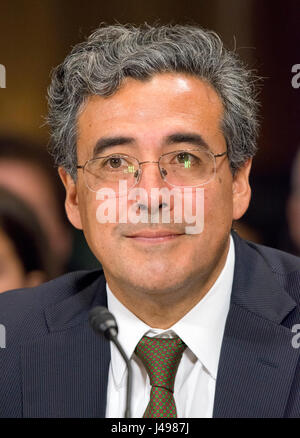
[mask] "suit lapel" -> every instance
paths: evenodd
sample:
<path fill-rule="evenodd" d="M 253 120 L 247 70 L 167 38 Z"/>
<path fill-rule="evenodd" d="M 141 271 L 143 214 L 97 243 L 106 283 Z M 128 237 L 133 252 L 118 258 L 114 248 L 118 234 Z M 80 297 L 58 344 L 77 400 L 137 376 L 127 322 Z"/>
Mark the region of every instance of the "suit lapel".
<path fill-rule="evenodd" d="M 293 334 L 290 329 L 281 324 L 285 317 L 297 306 L 292 299 L 277 283 L 269 267 L 262 256 L 253 248 L 234 235 L 236 259 L 233 287 L 230 308 L 226 323 L 220 358 L 217 378 L 213 417 L 239 417 L 274 418 L 283 417 L 299 357 L 299 349 L 292 348 L 292 340 Z"/>
<path fill-rule="evenodd" d="M 108 372 L 110 359 L 110 348 L 109 343 L 104 337 L 98 336 L 91 329 L 88 322 L 88 310 L 95 305 L 106 305 L 105 280 L 103 274 L 89 286 L 85 288 L 80 292 L 46 309 L 45 314 L 50 334 L 26 343 L 21 350 L 22 371 L 23 417 L 105 417 Z"/>

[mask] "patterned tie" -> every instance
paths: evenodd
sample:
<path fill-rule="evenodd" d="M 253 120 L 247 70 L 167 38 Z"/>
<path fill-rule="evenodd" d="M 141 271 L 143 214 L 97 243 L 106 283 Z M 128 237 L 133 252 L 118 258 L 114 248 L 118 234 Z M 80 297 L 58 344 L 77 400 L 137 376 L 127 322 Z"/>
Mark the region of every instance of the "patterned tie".
<path fill-rule="evenodd" d="M 150 379 L 151 390 L 149 403 L 143 416 L 145 418 L 166 418 L 177 417 L 175 401 L 173 396 L 175 376 L 184 350 L 187 347 L 179 337 L 171 338 L 156 338 L 144 336 L 138 344 L 135 350 L 136 355 L 141 359 L 146 369 Z"/>

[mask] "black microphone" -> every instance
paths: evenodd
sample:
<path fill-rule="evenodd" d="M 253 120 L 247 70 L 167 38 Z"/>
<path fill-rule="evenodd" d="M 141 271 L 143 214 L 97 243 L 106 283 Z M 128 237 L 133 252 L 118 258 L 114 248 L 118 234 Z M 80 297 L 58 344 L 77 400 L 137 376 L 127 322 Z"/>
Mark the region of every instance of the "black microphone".
<path fill-rule="evenodd" d="M 117 338 L 118 332 L 118 328 L 116 320 L 112 313 L 110 313 L 106 307 L 96 306 L 90 311 L 89 316 L 89 322 L 94 331 L 98 334 L 103 334 L 106 338 L 114 343 L 119 351 L 125 362 L 128 370 L 127 381 L 126 403 L 125 414 L 125 418 L 131 418 L 131 413 L 130 409 L 131 403 L 132 377 L 132 370 L 130 361 L 127 357 L 122 347 Z"/>

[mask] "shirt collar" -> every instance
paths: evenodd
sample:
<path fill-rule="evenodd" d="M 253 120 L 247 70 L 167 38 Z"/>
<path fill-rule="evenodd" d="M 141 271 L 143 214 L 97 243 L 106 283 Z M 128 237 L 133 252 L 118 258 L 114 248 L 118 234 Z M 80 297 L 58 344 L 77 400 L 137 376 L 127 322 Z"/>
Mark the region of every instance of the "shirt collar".
<path fill-rule="evenodd" d="M 229 310 L 234 270 L 235 256 L 234 245 L 232 237 L 230 235 L 230 243 L 226 261 L 224 267 L 215 283 L 199 303 L 195 306 L 180 320 L 167 330 L 153 329 L 142 321 L 122 304 L 114 295 L 106 283 L 108 308 L 110 312 L 114 314 L 117 322 L 119 331 L 118 335 L 118 339 L 123 347 L 127 357 L 131 358 L 134 352 L 136 346 L 142 336 L 149 333 L 154 334 L 175 332 L 182 340 L 207 370 L 214 379 L 216 379 L 220 353 L 226 320 Z M 122 380 L 126 369 L 125 363 L 114 344 L 111 343 L 111 354 L 112 372 L 115 383 L 118 386 L 122 384 Z"/>

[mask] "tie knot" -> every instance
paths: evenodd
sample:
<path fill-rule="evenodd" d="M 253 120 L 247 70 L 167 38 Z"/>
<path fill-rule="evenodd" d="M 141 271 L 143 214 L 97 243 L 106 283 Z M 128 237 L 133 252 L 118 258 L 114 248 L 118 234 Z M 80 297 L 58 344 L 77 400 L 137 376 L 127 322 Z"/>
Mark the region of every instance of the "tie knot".
<path fill-rule="evenodd" d="M 179 337 L 171 338 L 156 338 L 144 336 L 138 344 L 135 350 L 136 355 L 140 358 L 144 365 L 149 376 L 151 386 L 156 386 L 165 388 L 172 392 L 174 391 L 174 383 L 177 370 L 184 350 L 187 347 Z"/>

